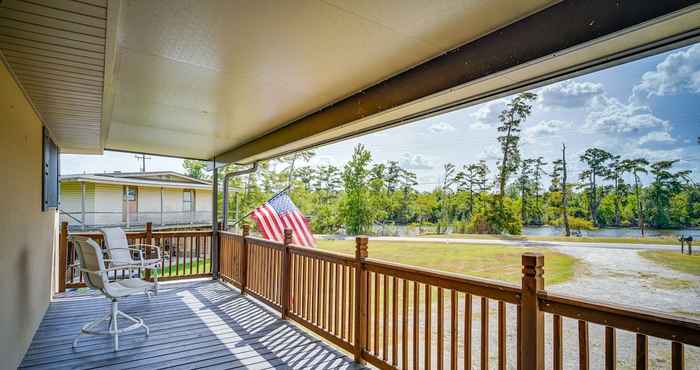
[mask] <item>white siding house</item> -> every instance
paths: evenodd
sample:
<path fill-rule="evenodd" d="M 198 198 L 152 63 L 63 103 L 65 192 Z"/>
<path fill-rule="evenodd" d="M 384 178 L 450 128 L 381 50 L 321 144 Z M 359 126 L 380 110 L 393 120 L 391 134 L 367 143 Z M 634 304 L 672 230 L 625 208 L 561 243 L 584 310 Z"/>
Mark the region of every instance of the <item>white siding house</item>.
<path fill-rule="evenodd" d="M 60 177 L 60 199 L 61 221 L 67 221 L 72 228 L 92 228 L 110 225 L 118 225 L 127 227 L 142 226 L 151 221 L 154 226 L 183 225 L 211 225 L 212 193 L 212 186 L 209 181 L 197 179 L 173 172 L 153 172 L 117 173 L 66 175 Z"/>

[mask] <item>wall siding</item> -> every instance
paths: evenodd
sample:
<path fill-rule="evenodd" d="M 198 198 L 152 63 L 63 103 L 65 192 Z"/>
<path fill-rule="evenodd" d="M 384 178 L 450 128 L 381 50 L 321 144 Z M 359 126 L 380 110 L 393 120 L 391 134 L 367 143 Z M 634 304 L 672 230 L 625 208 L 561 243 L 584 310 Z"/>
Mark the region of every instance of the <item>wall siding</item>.
<path fill-rule="evenodd" d="M 4 64 L 0 61 L 0 166 L 6 175 L 0 183 L 0 193 L 8 195 L 3 200 L 0 215 L 0 233 L 2 240 L 0 248 L 0 290 L 2 297 L 0 304 L 0 368 L 14 369 L 19 365 L 46 310 L 52 293 L 53 261 L 56 252 L 58 216 L 56 210 L 41 212 L 42 186 L 42 124 Z"/>

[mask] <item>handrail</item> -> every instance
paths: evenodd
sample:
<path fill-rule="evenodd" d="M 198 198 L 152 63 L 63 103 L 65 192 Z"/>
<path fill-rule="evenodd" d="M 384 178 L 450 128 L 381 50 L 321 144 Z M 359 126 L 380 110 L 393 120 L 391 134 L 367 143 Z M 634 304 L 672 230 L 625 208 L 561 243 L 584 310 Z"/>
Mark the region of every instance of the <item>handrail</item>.
<path fill-rule="evenodd" d="M 408 279 L 447 289 L 455 289 L 459 291 L 477 295 L 513 304 L 520 304 L 521 294 L 521 290 L 519 286 L 504 282 L 437 270 L 368 258 L 366 260 L 367 270 L 384 274 L 396 276 L 403 279 Z"/>
<path fill-rule="evenodd" d="M 617 304 L 595 301 L 540 291 L 538 294 L 541 310 L 548 313 L 585 321 L 619 329 L 651 336 L 672 341 L 676 341 L 695 346 L 700 346 L 700 321 L 692 319 L 669 315 L 665 313 L 648 309 L 644 309 Z"/>

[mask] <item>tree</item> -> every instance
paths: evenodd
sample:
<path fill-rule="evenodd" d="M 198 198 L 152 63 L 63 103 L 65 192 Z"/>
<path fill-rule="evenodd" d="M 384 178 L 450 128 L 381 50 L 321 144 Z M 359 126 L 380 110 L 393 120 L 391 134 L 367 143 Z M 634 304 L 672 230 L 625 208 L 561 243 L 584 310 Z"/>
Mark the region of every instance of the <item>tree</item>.
<path fill-rule="evenodd" d="M 340 175 L 340 171 L 337 167 L 330 165 L 325 165 L 318 168 L 315 175 L 313 184 L 316 191 L 322 192 L 328 195 L 336 195 L 342 186 L 342 181 Z"/>
<path fill-rule="evenodd" d="M 541 156 L 535 159 L 533 171 L 534 188 L 535 204 L 535 212 L 536 222 L 541 225 L 542 221 L 542 215 L 543 213 L 541 205 L 540 187 L 542 178 L 545 173 L 544 168 L 547 164 Z"/>
<path fill-rule="evenodd" d="M 666 227 L 670 226 L 669 207 L 671 197 L 679 193 L 683 188 L 684 184 L 688 183 L 690 171 L 684 171 L 672 172 L 671 168 L 679 160 L 665 160 L 656 162 L 651 165 L 651 172 L 654 177 L 654 180 L 650 187 L 651 198 L 654 205 L 653 212 L 653 223 L 655 227 Z"/>
<path fill-rule="evenodd" d="M 520 204 L 520 212 L 521 220 L 524 224 L 528 224 L 527 211 L 528 201 L 527 199 L 531 191 L 530 189 L 532 185 L 533 167 L 536 161 L 535 159 L 526 159 L 521 161 L 520 168 L 520 174 L 517 180 L 520 196 L 521 203 Z"/>
<path fill-rule="evenodd" d="M 444 172 L 442 183 L 440 188 L 441 202 L 441 223 L 446 227 L 449 222 L 449 212 L 448 207 L 449 197 L 452 191 L 451 187 L 455 184 L 456 180 L 456 166 L 451 163 L 446 163 L 443 168 Z M 440 233 L 440 230 L 437 232 Z"/>
<path fill-rule="evenodd" d="M 204 161 L 185 159 L 182 165 L 185 170 L 185 174 L 188 176 L 199 179 L 207 179 L 207 175 L 205 173 L 206 166 L 206 162 Z"/>
<path fill-rule="evenodd" d="M 306 150 L 296 152 L 290 155 L 284 156 L 278 159 L 279 162 L 284 163 L 288 163 L 288 167 L 282 172 L 286 172 L 287 176 L 287 184 L 292 186 L 294 176 L 295 164 L 297 160 L 302 160 L 308 162 L 315 154 L 314 152 Z"/>
<path fill-rule="evenodd" d="M 646 168 L 649 164 L 648 160 L 641 158 L 635 159 L 627 159 L 622 161 L 621 164 L 623 172 L 630 173 L 633 175 L 634 181 L 634 185 L 637 208 L 638 222 L 640 229 L 641 235 L 644 236 L 644 230 L 645 226 L 644 221 L 644 214 L 643 203 L 641 197 L 641 189 L 640 174 L 647 174 L 648 172 Z"/>
<path fill-rule="evenodd" d="M 368 185 L 369 171 L 369 167 L 371 160 L 371 154 L 362 144 L 358 144 L 355 148 L 351 160 L 345 164 L 342 174 L 342 178 L 345 190 L 345 200 L 342 209 L 343 217 L 345 221 L 346 231 L 350 234 L 355 235 L 368 232 L 374 220 L 373 213 L 368 199 L 369 189 Z"/>
<path fill-rule="evenodd" d="M 529 92 L 525 92 L 518 95 L 506 105 L 506 109 L 501 112 L 498 117 L 500 124 L 497 129 L 502 135 L 497 138 L 501 148 L 502 158 L 498 166 L 499 172 L 498 176 L 499 190 L 499 198 L 504 198 L 506 184 L 510 176 L 517 171 L 520 160 L 519 146 L 520 132 L 520 126 L 530 114 L 532 109 L 531 102 L 535 100 L 537 95 Z"/>
<path fill-rule="evenodd" d="M 469 195 L 468 202 L 468 210 L 469 218 L 474 213 L 475 193 L 480 193 L 486 190 L 487 178 L 489 173 L 489 169 L 485 161 L 481 160 L 479 162 L 464 166 L 463 170 L 456 175 L 456 180 L 461 190 L 468 191 Z"/>
<path fill-rule="evenodd" d="M 587 169 L 580 174 L 580 178 L 582 185 L 586 190 L 588 196 L 590 216 L 594 226 L 598 226 L 597 212 L 600 200 L 597 181 L 599 177 L 604 177 L 608 175 L 607 162 L 613 158 L 612 154 L 602 149 L 596 148 L 588 148 L 580 157 L 580 161 L 587 165 Z"/>
<path fill-rule="evenodd" d="M 605 179 L 614 182 L 612 186 L 614 199 L 613 198 L 614 206 L 614 222 L 615 226 L 620 226 L 621 222 L 621 202 L 626 194 L 626 186 L 623 178 L 624 168 L 619 155 L 611 156 L 610 162 L 608 165 L 608 170 Z"/>

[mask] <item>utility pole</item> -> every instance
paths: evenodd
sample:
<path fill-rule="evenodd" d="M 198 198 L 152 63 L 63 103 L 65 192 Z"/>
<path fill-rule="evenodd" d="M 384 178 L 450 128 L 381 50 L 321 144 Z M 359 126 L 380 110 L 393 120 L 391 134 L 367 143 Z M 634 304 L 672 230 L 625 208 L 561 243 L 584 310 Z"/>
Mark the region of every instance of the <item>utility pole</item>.
<path fill-rule="evenodd" d="M 135 155 L 135 156 L 141 163 L 141 172 L 146 172 L 146 161 L 147 159 L 151 159 L 151 157 L 147 157 L 145 154 L 141 154 L 139 155 Z"/>

